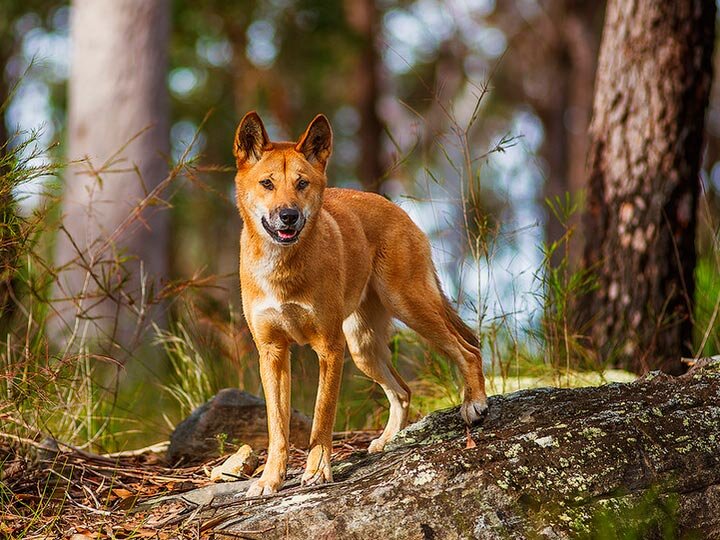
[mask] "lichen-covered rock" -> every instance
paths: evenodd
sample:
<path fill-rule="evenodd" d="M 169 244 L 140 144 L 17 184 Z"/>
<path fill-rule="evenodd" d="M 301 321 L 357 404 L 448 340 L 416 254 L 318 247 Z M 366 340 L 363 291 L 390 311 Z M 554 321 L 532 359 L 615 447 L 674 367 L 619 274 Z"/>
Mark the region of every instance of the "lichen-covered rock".
<path fill-rule="evenodd" d="M 204 507 L 186 509 L 214 522 L 216 528 L 249 535 L 260 530 L 263 538 L 412 539 L 495 538 L 574 538 L 590 535 L 601 527 L 620 537 L 621 527 L 633 527 L 643 537 L 661 537 L 661 525 L 675 530 L 677 537 L 693 533 L 699 538 L 720 538 L 720 372 L 710 367 L 675 378 L 659 374 L 630 384 L 612 384 L 595 388 L 527 390 L 490 398 L 488 414 L 483 423 L 470 431 L 475 445 L 468 445 L 466 430 L 456 409 L 436 412 L 398 434 L 382 455 L 356 454 L 346 461 L 334 464 L 335 484 L 309 488 L 296 487 L 293 478 L 277 496 L 251 500 L 231 495 L 220 496 Z M 216 518 L 220 512 L 229 515 L 228 519 Z"/>
<path fill-rule="evenodd" d="M 219 457 L 221 450 L 232 451 L 239 445 L 246 444 L 257 450 L 267 448 L 267 421 L 265 403 L 262 399 L 239 389 L 229 388 L 220 391 L 210 400 L 193 411 L 190 416 L 181 422 L 171 434 L 167 458 L 171 465 L 186 465 L 200 462 L 208 458 Z M 301 447 L 308 446 L 311 424 L 311 419 L 294 409 L 291 416 L 290 439 L 292 444 Z"/>

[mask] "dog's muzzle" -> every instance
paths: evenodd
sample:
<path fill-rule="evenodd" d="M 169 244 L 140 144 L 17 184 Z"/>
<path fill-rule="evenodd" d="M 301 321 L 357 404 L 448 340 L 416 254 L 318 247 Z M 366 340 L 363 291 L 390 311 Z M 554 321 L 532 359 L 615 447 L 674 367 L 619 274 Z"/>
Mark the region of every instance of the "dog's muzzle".
<path fill-rule="evenodd" d="M 305 217 L 297 208 L 291 207 L 286 207 L 277 209 L 271 212 L 267 219 L 264 217 L 261 218 L 262 224 L 266 231 L 275 242 L 284 245 L 289 245 L 296 242 L 305 224 Z"/>

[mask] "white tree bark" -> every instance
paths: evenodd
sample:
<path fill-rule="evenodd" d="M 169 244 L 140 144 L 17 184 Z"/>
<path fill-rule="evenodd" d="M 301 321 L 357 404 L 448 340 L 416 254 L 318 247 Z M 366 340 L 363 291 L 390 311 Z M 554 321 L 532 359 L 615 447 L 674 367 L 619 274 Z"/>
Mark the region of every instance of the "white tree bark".
<path fill-rule="evenodd" d="M 128 219 L 139 204 L 167 175 L 169 151 L 169 104 L 166 79 L 170 8 L 169 0 L 73 0 L 71 26 L 72 57 L 69 91 L 68 159 L 75 162 L 68 167 L 63 202 L 63 230 L 57 235 L 56 264 L 62 268 L 56 287 L 57 311 L 50 325 L 54 334 L 76 342 L 83 335 L 112 340 L 124 347 L 131 347 L 153 309 L 145 304 L 153 282 L 167 274 L 168 217 L 159 204 L 151 204 L 137 217 Z"/>

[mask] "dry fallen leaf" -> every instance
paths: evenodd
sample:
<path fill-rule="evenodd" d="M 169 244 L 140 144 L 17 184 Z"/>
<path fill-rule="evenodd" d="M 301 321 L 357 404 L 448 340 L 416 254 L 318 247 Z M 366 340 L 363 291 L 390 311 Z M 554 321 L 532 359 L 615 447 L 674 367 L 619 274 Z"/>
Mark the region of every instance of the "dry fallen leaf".
<path fill-rule="evenodd" d="M 466 449 L 469 449 L 474 448 L 477 446 L 471 435 L 471 433 L 469 427 L 466 427 Z"/>
<path fill-rule="evenodd" d="M 113 488 L 111 492 L 121 499 L 125 499 L 134 495 L 132 492 L 126 489 L 120 488 Z"/>

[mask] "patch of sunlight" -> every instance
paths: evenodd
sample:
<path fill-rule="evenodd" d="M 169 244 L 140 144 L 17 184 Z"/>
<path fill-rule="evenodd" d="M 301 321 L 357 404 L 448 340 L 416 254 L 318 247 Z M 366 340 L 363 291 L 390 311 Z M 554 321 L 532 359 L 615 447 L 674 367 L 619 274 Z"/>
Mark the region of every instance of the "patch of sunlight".
<path fill-rule="evenodd" d="M 490 375 L 486 376 L 486 387 L 488 395 L 508 393 L 523 389 L 528 389 L 546 387 L 556 387 L 573 388 L 591 386 L 599 386 L 605 384 L 618 382 L 623 383 L 633 382 L 637 379 L 637 375 L 623 370 L 610 369 L 603 372 L 593 371 L 577 371 L 571 370 L 561 374 L 549 372 L 545 375 L 534 376 L 504 377 Z"/>

